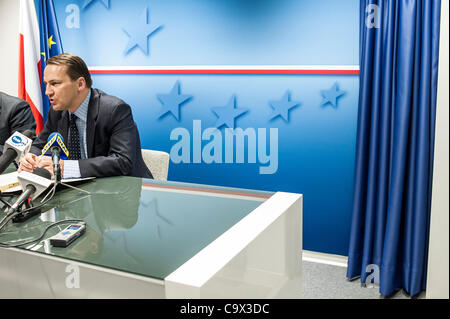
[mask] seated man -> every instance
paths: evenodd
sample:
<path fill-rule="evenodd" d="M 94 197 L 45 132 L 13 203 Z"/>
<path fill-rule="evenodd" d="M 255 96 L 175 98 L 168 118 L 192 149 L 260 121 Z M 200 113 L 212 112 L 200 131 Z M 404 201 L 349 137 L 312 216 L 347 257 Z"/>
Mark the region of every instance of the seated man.
<path fill-rule="evenodd" d="M 36 130 L 36 124 L 29 104 L 25 101 L 16 97 L 11 96 L 0 91 L 0 156 L 2 153 L 4 144 L 9 137 L 16 131 L 23 132 L 27 130 Z"/>
<path fill-rule="evenodd" d="M 45 156 L 39 156 L 50 134 L 54 132 L 60 133 L 69 152 L 69 160 L 60 160 L 62 178 L 95 177 L 117 176 L 122 175 L 149 178 L 153 178 L 151 173 L 143 161 L 138 130 L 133 118 L 130 106 L 120 99 L 116 97 L 108 95 L 100 90 L 91 87 L 92 83 L 89 71 L 85 63 L 81 58 L 70 53 L 64 53 L 50 58 L 44 71 L 44 81 L 46 85 L 46 94 L 49 98 L 51 105 L 46 123 L 42 131 L 32 145 L 30 152 L 20 162 L 19 171 L 31 171 L 37 167 L 47 168 L 53 176 L 53 167 L 51 157 Z"/>

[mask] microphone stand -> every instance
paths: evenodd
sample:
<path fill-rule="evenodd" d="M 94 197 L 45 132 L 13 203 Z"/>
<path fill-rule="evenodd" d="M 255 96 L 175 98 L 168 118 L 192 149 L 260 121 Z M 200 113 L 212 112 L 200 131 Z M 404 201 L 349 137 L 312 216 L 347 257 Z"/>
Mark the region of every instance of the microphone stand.
<path fill-rule="evenodd" d="M 33 207 L 33 204 L 31 198 L 29 198 L 23 202 L 18 208 L 16 212 L 16 215 L 12 218 L 12 222 L 15 223 L 23 222 L 32 217 L 41 213 L 41 208 L 39 207 Z M 22 212 L 23 209 L 23 205 L 25 205 L 25 212 Z"/>
<path fill-rule="evenodd" d="M 0 202 L 4 203 L 3 204 L 2 209 L 4 209 L 6 207 L 11 207 L 11 204 L 2 198 L 5 197 L 11 197 L 14 195 L 8 194 L 3 194 L 0 190 Z"/>
<path fill-rule="evenodd" d="M 91 193 L 87 191 L 73 186 L 68 184 L 61 181 L 61 169 L 59 161 L 59 149 L 55 147 L 56 148 L 52 148 L 52 154 L 53 168 L 54 174 L 53 178 L 54 182 L 54 188 L 58 185 L 62 185 L 71 188 L 80 192 L 83 192 L 89 195 L 91 195 Z M 41 201 L 42 202 L 44 201 L 51 192 L 49 191 L 46 195 Z"/>
<path fill-rule="evenodd" d="M 13 223 L 22 222 L 30 218 L 31 217 L 41 213 L 41 208 L 39 207 L 33 208 L 33 204 L 31 200 L 32 199 L 27 199 L 21 204 L 17 207 L 14 213 L 14 216 L 12 219 Z M 13 214 L 8 214 L 9 210 L 14 206 L 10 203 L 0 198 L 0 200 L 4 205 L 2 208 L 7 215 L 8 213 L 7 217 L 13 215 Z M 13 197 L 12 196 L 14 195 L 6 194 L 1 194 L 1 196 Z M 25 205 L 25 209 L 23 209 L 24 204 Z M 21 212 L 24 210 L 26 212 Z"/>

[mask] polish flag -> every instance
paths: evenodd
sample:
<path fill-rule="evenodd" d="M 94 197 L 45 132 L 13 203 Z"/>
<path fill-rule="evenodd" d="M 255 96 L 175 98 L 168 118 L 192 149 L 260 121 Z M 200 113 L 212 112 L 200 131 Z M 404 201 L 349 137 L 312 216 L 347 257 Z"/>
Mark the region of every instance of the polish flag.
<path fill-rule="evenodd" d="M 39 134 L 43 128 L 43 108 L 41 84 L 41 74 L 40 41 L 39 28 L 36 10 L 35 9 L 34 0 L 20 0 L 19 38 L 19 82 L 18 97 L 28 102 L 32 110 L 36 123 L 36 134 Z"/>

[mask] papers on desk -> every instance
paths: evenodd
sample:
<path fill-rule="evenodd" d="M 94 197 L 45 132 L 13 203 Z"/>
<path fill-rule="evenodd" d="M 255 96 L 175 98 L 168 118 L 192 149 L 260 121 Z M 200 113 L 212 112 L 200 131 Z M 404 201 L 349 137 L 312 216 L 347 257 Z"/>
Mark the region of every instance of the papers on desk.
<path fill-rule="evenodd" d="M 22 189 L 18 181 L 17 176 L 18 175 L 17 171 L 12 173 L 4 174 L 0 175 L 0 191 L 3 193 L 13 192 L 17 191 L 21 191 Z"/>
<path fill-rule="evenodd" d="M 17 176 L 18 176 L 18 171 L 6 174 L 4 174 L 0 175 L 0 191 L 7 194 L 8 193 L 21 192 L 22 188 L 19 183 Z M 79 182 L 90 180 L 94 179 L 96 177 L 88 177 L 86 178 L 62 179 L 61 182 L 69 184 Z"/>

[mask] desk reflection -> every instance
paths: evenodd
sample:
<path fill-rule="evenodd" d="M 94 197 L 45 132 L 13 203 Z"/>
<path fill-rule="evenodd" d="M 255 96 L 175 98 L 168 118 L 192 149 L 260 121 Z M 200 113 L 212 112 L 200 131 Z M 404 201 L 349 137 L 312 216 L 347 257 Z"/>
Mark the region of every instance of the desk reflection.
<path fill-rule="evenodd" d="M 122 246 L 118 243 L 124 240 L 124 233 L 119 231 L 131 229 L 137 222 L 142 186 L 142 180 L 138 178 L 129 179 L 119 182 L 115 179 L 104 178 L 99 184 L 99 181 L 83 185 L 83 189 L 90 191 L 92 195 L 86 195 L 75 190 L 66 190 L 60 193 L 57 207 L 41 215 L 41 219 L 54 221 L 66 219 L 83 219 L 87 224 L 86 233 L 67 248 L 58 248 L 50 246 L 47 239 L 43 245 L 44 252 L 52 254 L 63 255 L 68 258 L 88 262 L 97 263 L 108 257 L 109 246 L 115 246 L 115 255 L 128 253 L 116 250 Z M 69 194 L 72 199 L 68 200 Z M 67 226 L 60 226 L 60 229 Z"/>

